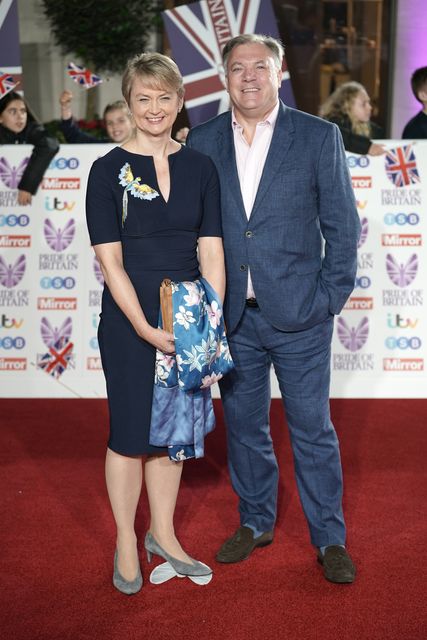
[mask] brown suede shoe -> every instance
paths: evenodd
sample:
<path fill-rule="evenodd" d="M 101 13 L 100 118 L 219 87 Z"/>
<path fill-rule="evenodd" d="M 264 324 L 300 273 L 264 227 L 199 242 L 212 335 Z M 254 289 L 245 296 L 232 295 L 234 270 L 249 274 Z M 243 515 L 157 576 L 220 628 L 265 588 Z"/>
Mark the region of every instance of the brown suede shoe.
<path fill-rule="evenodd" d="M 322 565 L 325 578 L 329 581 L 335 583 L 351 583 L 355 580 L 356 569 L 346 549 L 338 545 L 332 545 L 327 547 L 323 556 L 321 555 L 320 550 L 318 556 L 318 562 Z"/>
<path fill-rule="evenodd" d="M 248 527 L 240 526 L 231 538 L 227 539 L 218 552 L 215 558 L 218 562 L 227 563 L 233 563 L 241 561 L 248 558 L 252 552 L 257 547 L 263 547 L 269 545 L 273 540 L 273 532 L 264 532 L 261 536 L 254 538 L 253 530 Z"/>

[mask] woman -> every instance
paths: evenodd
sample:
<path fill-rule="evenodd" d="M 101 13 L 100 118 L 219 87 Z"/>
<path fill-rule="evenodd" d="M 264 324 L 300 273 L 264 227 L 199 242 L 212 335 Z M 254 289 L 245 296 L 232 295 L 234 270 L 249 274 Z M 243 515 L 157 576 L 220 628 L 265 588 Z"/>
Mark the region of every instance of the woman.
<path fill-rule="evenodd" d="M 37 123 L 28 108 L 23 98 L 18 93 L 11 91 L 0 100 L 0 144 L 28 144 L 35 145 L 32 154 L 18 185 L 18 205 L 31 205 L 32 197 L 36 192 L 46 170 L 51 160 L 60 148 L 57 141 L 49 136 L 43 126 Z"/>
<path fill-rule="evenodd" d="M 106 459 L 106 482 L 117 529 L 117 540 L 113 584 L 121 591 L 134 594 L 142 585 L 134 526 L 135 515 L 142 484 L 142 457 L 151 517 L 150 526 L 145 541 L 148 558 L 153 552 L 168 560 L 178 574 L 199 575 L 212 573 L 206 566 L 192 560 L 183 550 L 174 533 L 173 518 L 183 463 L 172 462 L 166 455 L 166 450 L 149 445 L 149 432 L 156 348 L 166 354 L 174 353 L 174 339 L 172 334 L 157 328 L 160 283 L 166 276 L 176 281 L 195 280 L 201 273 L 223 300 L 225 287 L 224 261 L 221 236 L 219 190 L 216 170 L 210 159 L 177 143 L 171 136 L 172 127 L 183 104 L 183 83 L 178 68 L 170 58 L 155 52 L 138 55 L 129 62 L 123 77 L 122 90 L 135 124 L 134 137 L 95 162 L 90 173 L 87 195 L 87 217 L 90 236 L 105 279 L 99 339 L 110 409 L 110 435 Z"/>
<path fill-rule="evenodd" d="M 370 138 L 382 138 L 381 128 L 370 120 L 372 109 L 369 97 L 363 85 L 353 81 L 341 85 L 336 89 L 320 108 L 320 116 L 338 125 L 341 132 L 346 150 L 356 154 L 377 156 L 385 153 L 385 147 L 373 142 Z"/>

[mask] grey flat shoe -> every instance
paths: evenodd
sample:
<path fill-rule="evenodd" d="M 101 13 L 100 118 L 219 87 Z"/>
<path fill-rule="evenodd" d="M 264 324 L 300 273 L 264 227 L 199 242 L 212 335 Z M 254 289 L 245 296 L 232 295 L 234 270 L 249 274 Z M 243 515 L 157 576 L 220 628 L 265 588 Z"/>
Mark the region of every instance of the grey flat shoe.
<path fill-rule="evenodd" d="M 120 573 L 118 569 L 118 553 L 116 548 L 114 559 L 114 563 L 113 584 L 119 591 L 125 594 L 130 595 L 135 594 L 141 590 L 143 584 L 143 580 L 141 572 L 139 565 L 138 570 L 136 578 L 132 581 L 128 581 L 123 578 Z"/>
<path fill-rule="evenodd" d="M 165 559 L 172 567 L 177 574 L 184 576 L 206 576 L 212 574 L 212 569 L 202 563 L 192 559 L 192 565 L 179 560 L 169 555 L 156 541 L 150 532 L 147 532 L 144 545 L 147 553 L 147 558 L 148 562 L 151 562 L 152 554 L 155 554 Z"/>

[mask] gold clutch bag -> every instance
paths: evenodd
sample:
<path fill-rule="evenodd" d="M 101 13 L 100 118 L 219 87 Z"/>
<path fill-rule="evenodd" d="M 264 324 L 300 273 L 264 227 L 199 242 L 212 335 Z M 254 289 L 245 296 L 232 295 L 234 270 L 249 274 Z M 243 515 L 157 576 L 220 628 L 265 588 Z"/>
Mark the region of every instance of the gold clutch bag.
<path fill-rule="evenodd" d="M 172 292 L 171 279 L 165 278 L 162 282 L 160 286 L 160 305 L 163 329 L 169 333 L 173 333 L 173 317 L 172 296 Z"/>

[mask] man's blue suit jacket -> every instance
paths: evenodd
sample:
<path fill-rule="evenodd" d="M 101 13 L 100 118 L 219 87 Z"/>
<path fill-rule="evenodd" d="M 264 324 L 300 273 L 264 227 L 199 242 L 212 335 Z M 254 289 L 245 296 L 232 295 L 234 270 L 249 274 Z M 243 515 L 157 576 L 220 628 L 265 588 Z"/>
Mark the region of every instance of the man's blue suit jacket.
<path fill-rule="evenodd" d="M 227 279 L 225 318 L 229 334 L 236 328 L 244 309 L 249 266 L 258 303 L 261 311 L 277 329 L 288 331 L 296 331 L 311 327 L 340 312 L 354 286 L 357 264 L 357 247 L 360 225 L 339 127 L 321 119 L 288 107 L 281 103 L 272 139 L 250 219 L 246 215 L 240 189 L 234 150 L 231 112 L 224 113 L 190 131 L 187 144 L 212 158 L 220 175 L 222 218 Z"/>

